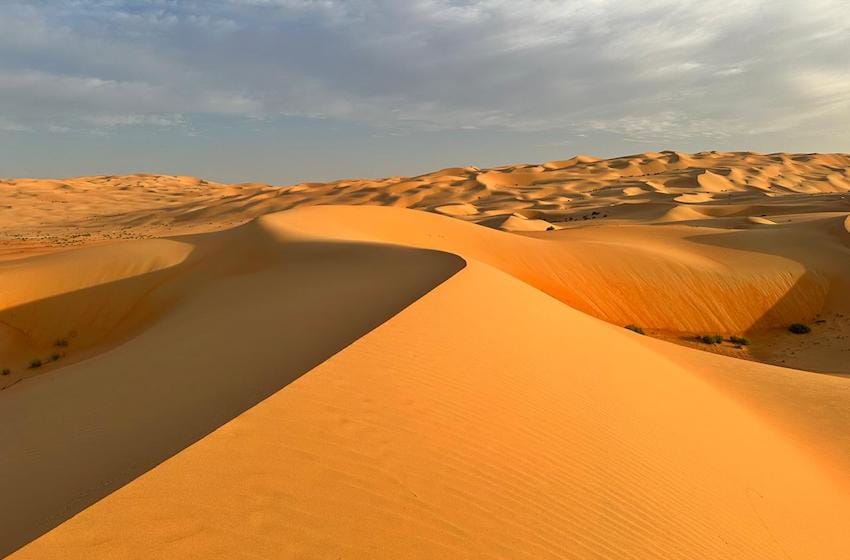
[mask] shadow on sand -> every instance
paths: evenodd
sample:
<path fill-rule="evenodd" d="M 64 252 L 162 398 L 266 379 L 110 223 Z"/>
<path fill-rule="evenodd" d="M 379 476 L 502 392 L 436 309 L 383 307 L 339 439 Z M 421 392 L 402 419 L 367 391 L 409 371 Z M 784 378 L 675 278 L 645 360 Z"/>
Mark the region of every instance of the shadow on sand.
<path fill-rule="evenodd" d="M 9 554 L 152 468 L 282 388 L 378 326 L 463 268 L 466 263 L 458 256 L 436 251 L 372 244 L 294 241 L 279 243 L 253 223 L 224 234 L 226 242 L 213 250 L 205 249 L 168 282 L 155 284 L 144 296 L 153 305 L 171 304 L 123 343 L 92 358 L 24 381 L 0 394 L 0 557 Z M 62 298 L 98 297 L 108 285 L 31 304 L 62 309 Z"/>

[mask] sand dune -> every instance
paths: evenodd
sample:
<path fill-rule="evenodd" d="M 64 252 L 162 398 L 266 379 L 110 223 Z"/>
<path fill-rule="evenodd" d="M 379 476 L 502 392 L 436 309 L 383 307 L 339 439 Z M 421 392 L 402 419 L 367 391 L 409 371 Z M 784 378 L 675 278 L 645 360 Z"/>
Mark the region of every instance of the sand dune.
<path fill-rule="evenodd" d="M 170 308 L 131 340 L 82 363 L 56 370 L 19 384 L 4 393 L 0 416 L 0 466 L 6 474 L 0 482 L 0 494 L 17 506 L 1 510 L 0 541 L 6 547 L 20 545 L 147 470 L 298 377 L 361 336 L 463 266 L 463 261 L 456 256 L 423 250 L 347 243 L 323 243 L 305 237 L 278 244 L 254 224 L 199 242 L 187 270 L 140 297 L 131 313 L 149 317 L 151 309 L 169 300 Z M 113 285 L 107 281 L 88 297 L 97 299 Z M 105 346 L 121 341 L 113 338 L 98 341 Z M 273 297 L 278 291 L 290 297 Z"/>
<path fill-rule="evenodd" d="M 850 157 L 844 155 L 658 152 L 601 160 L 586 155 L 539 165 L 452 168 L 421 176 L 276 187 L 256 184 L 226 185 L 185 177 L 145 175 L 54 180 L 14 179 L 0 183 L 0 368 L 0 459 L 0 552 L 15 558 L 802 558 L 850 558 L 850 376 Z M 748 335 L 751 345 L 708 345 L 692 340 L 696 334 Z M 811 325 L 808 336 L 786 332 L 793 321 Z M 638 324 L 652 336 L 642 337 L 621 327 Z"/>
<path fill-rule="evenodd" d="M 88 248 L 46 256 L 13 261 L 0 265 L 0 275 L 3 279 L 2 308 L 0 312 L 0 350 L 6 367 L 14 367 L 21 374 L 31 358 L 45 358 L 55 351 L 63 352 L 66 346 L 56 346 L 57 340 L 74 345 L 75 357 L 104 337 L 118 338 L 133 328 L 134 318 L 157 313 L 155 308 L 136 309 L 139 302 L 146 294 L 173 275 L 175 269 L 188 258 L 192 251 L 191 244 L 175 241 L 150 239 L 133 241 L 108 246 Z"/>
<path fill-rule="evenodd" d="M 834 218 L 777 229 L 740 231 L 702 227 L 697 230 L 679 227 L 625 226 L 562 231 L 535 238 L 512 235 L 422 213 L 402 212 L 378 207 L 338 207 L 332 224 L 321 229 L 363 241 L 394 242 L 455 252 L 489 263 L 581 310 L 619 325 L 633 323 L 664 331 L 684 333 L 710 331 L 732 334 L 752 329 L 782 326 L 798 320 L 810 320 L 825 309 L 842 311 L 850 305 L 850 298 L 833 279 L 850 275 L 847 246 L 835 242 L 830 232 Z M 310 230 L 325 208 L 307 207 L 284 214 L 267 216 L 263 220 L 283 219 Z M 822 249 L 811 255 L 808 248 L 817 243 Z"/>
<path fill-rule="evenodd" d="M 654 221 L 683 201 L 711 201 L 718 209 L 716 215 L 730 215 L 762 204 L 765 212 L 782 214 L 850 210 L 850 156 L 843 154 L 771 154 L 706 152 L 695 154 L 662 151 L 603 160 L 587 156 L 537 165 L 520 164 L 492 169 L 469 167 L 451 168 L 416 177 L 392 177 L 381 179 L 348 179 L 325 184 L 307 183 L 282 187 L 252 183 L 229 185 L 188 177 L 144 175 L 69 178 L 60 180 L 20 179 L 0 180 L 0 254 L 18 254 L 23 247 L 29 252 L 126 238 L 157 237 L 228 228 L 274 211 L 315 204 L 397 206 L 439 212 L 465 209 L 450 215 L 478 223 L 498 215 L 509 216 L 517 210 L 533 209 L 538 219 L 560 226 L 581 225 L 598 220 L 609 224 L 635 220 Z"/>

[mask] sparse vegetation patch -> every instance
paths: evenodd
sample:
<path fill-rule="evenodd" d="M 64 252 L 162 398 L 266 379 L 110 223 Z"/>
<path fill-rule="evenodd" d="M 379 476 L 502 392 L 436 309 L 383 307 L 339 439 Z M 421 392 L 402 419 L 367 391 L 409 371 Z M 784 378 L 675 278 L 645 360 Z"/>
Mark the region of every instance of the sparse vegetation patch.
<path fill-rule="evenodd" d="M 29 368 L 31 369 L 35 369 L 40 368 L 43 364 L 41 359 L 36 358 L 36 359 L 31 360 L 30 363 Z"/>
<path fill-rule="evenodd" d="M 737 345 L 742 346 L 746 346 L 750 345 L 750 340 L 745 337 L 741 337 L 732 335 L 729 339 L 730 342 Z"/>
<path fill-rule="evenodd" d="M 703 335 L 697 337 L 697 340 L 702 343 L 711 345 L 720 344 L 724 341 L 724 337 L 720 335 Z"/>
<path fill-rule="evenodd" d="M 811 332 L 811 328 L 807 325 L 800 323 L 793 323 L 788 328 L 789 332 L 796 334 L 807 334 Z"/>
<path fill-rule="evenodd" d="M 626 329 L 634 332 L 641 335 L 645 335 L 645 332 L 643 328 L 639 326 L 632 324 L 630 324 L 625 326 Z"/>

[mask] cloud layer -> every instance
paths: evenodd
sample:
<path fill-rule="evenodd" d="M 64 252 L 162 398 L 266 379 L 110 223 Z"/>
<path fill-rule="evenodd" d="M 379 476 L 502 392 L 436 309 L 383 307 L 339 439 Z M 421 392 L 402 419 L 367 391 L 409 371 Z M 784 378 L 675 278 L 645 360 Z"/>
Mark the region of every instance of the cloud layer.
<path fill-rule="evenodd" d="M 664 143 L 686 138 L 723 139 L 775 134 L 799 138 L 832 136 L 845 143 L 850 122 L 850 26 L 845 0 L 719 0 L 715 1 L 623 0 L 213 0 L 202 1 L 142 0 L 12 0 L 0 6 L 0 131 L 100 131 L 133 126 L 163 127 L 190 132 L 190 117 L 209 115 L 264 120 L 286 115 L 350 121 L 390 132 L 489 129 L 518 132 L 560 130 L 578 134 L 607 133 L 627 139 Z"/>

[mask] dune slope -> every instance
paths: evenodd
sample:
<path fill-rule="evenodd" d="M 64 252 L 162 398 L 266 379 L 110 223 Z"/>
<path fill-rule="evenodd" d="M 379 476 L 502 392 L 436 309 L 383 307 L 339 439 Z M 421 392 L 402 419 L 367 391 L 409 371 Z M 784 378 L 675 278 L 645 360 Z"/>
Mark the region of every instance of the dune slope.
<path fill-rule="evenodd" d="M 149 316 L 148 307 L 158 307 L 163 299 L 171 302 L 169 308 L 130 340 L 83 362 L 58 369 L 14 385 L 2 393 L 0 421 L 0 492 L 8 507 L 0 509 L 0 554 L 14 549 L 134 478 L 282 387 L 361 336 L 463 266 L 463 261 L 456 256 L 418 249 L 349 243 L 328 243 L 303 238 L 282 244 L 271 241 L 261 229 L 250 225 L 203 243 L 195 252 L 204 253 L 188 272 L 146 294 L 134 307 L 136 313 Z M 88 301 L 99 301 L 98 290 L 85 296 Z M 75 283 L 70 270 L 64 270 L 67 283 Z M 102 345 L 120 341 L 100 340 Z"/>
<path fill-rule="evenodd" d="M 377 207 L 338 207 L 331 223 L 313 218 L 328 211 L 324 208 L 310 207 L 262 218 L 267 221 L 281 219 L 307 229 L 316 224 L 352 238 L 375 241 L 389 240 L 438 250 L 457 251 L 493 265 L 584 312 L 618 325 L 635 324 L 670 332 L 717 332 L 728 334 L 810 320 L 825 310 L 850 311 L 850 295 L 843 289 L 846 278 L 850 278 L 850 250 L 843 239 L 832 234 L 836 221 L 845 217 L 823 219 L 817 223 L 755 232 L 706 228 L 627 226 L 559 232 L 540 238 L 516 236 L 430 215 Z"/>

